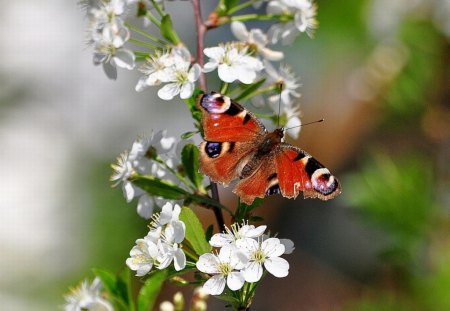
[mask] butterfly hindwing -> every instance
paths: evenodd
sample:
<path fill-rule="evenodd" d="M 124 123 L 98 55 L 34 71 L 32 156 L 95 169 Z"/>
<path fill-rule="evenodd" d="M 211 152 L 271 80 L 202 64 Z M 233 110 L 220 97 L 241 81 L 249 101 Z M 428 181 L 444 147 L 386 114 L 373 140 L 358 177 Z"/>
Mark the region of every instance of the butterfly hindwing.
<path fill-rule="evenodd" d="M 222 183 L 228 185 L 233 180 L 239 178 L 242 168 L 254 152 L 253 144 L 248 142 L 219 142 L 205 141 L 200 144 L 200 170 L 205 174 L 209 176 L 213 181 Z"/>
<path fill-rule="evenodd" d="M 217 93 L 201 94 L 197 100 L 197 105 L 202 113 L 202 125 L 204 132 L 204 137 L 206 141 L 223 142 L 250 142 L 267 132 L 265 128 L 257 118 L 243 107 L 226 96 Z"/>
<path fill-rule="evenodd" d="M 256 197 L 263 198 L 266 196 L 280 193 L 280 189 L 278 185 L 278 181 L 277 174 L 275 171 L 275 166 L 270 155 L 269 155 L 261 161 L 260 165 L 251 176 L 245 178 L 240 180 L 233 191 L 235 193 L 240 197 L 241 201 L 249 205 L 251 204 Z"/>

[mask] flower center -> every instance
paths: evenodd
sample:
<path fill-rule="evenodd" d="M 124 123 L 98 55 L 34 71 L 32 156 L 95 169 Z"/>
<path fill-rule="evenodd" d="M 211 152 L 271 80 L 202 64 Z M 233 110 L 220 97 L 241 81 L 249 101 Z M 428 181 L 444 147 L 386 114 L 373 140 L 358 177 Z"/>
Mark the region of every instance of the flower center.
<path fill-rule="evenodd" d="M 259 249 L 253 253 L 252 256 L 252 260 L 259 263 L 264 263 L 266 257 L 263 251 Z"/>
<path fill-rule="evenodd" d="M 185 71 L 181 70 L 176 72 L 176 81 L 181 84 L 188 82 L 188 73 Z"/>
<path fill-rule="evenodd" d="M 137 254 L 132 260 L 133 264 L 137 264 L 152 263 L 152 259 L 149 257 L 142 254 Z"/>
<path fill-rule="evenodd" d="M 219 272 L 224 276 L 226 276 L 231 273 L 233 269 L 232 268 L 229 263 L 220 263 L 217 268 L 218 268 Z"/>

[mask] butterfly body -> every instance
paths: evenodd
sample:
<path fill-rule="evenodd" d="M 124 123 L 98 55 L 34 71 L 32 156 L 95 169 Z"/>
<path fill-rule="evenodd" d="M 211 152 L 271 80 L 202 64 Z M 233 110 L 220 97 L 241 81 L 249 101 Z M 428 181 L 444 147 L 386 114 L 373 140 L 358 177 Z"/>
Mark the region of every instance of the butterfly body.
<path fill-rule="evenodd" d="M 239 179 L 234 191 L 244 203 L 251 204 L 256 197 L 262 198 L 269 195 L 280 194 L 288 198 L 295 198 L 302 190 L 304 198 L 319 198 L 323 200 L 328 200 L 338 195 L 341 191 L 339 182 L 324 166 L 301 149 L 283 142 L 284 130 L 279 128 L 269 133 L 260 121 L 251 113 L 228 97 L 217 93 L 201 94 L 196 104 L 202 113 L 202 123 L 205 141 L 200 144 L 200 170 L 214 181 L 226 186 L 233 180 Z"/>

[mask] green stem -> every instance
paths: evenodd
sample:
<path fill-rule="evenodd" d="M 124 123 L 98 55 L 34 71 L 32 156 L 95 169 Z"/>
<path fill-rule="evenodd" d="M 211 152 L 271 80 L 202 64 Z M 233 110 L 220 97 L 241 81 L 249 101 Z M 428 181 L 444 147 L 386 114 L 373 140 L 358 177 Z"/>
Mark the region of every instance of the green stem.
<path fill-rule="evenodd" d="M 155 25 L 159 28 L 161 28 L 161 22 L 153 16 L 149 10 L 148 9 L 145 16 Z"/>
<path fill-rule="evenodd" d="M 245 2 L 243 3 L 234 7 L 228 11 L 228 15 L 231 15 L 241 10 L 250 6 L 259 0 L 251 0 L 247 2 Z"/>
<path fill-rule="evenodd" d="M 227 93 L 229 85 L 229 83 L 223 82 L 222 84 L 220 93 L 225 95 Z"/>
<path fill-rule="evenodd" d="M 275 20 L 284 22 L 287 21 L 291 20 L 294 18 L 292 16 L 284 15 L 272 15 L 274 14 L 260 15 L 255 13 L 253 14 L 249 14 L 234 16 L 229 17 L 231 18 L 225 19 L 223 20 L 222 24 L 229 23 L 233 21 L 241 21 L 243 22 L 248 21 L 252 21 L 256 20 L 263 21 Z"/>
<path fill-rule="evenodd" d="M 154 160 L 160 164 L 172 174 L 176 177 L 185 185 L 189 188 L 195 191 L 197 190 L 195 186 L 183 176 L 179 173 L 169 166 L 168 166 L 166 162 L 161 159 L 161 158 L 158 157 Z"/>
<path fill-rule="evenodd" d="M 152 50 L 160 49 L 160 48 L 150 43 L 143 41 L 131 38 L 130 37 L 129 42 L 139 46 L 146 47 Z"/>
<path fill-rule="evenodd" d="M 130 24 L 131 23 L 126 22 L 125 25 L 127 27 L 131 30 L 151 40 L 164 46 L 167 45 L 167 42 L 150 34 L 147 32 L 135 26 Z"/>
<path fill-rule="evenodd" d="M 159 5 L 155 0 L 151 0 L 152 3 L 154 7 L 160 16 L 163 17 L 165 15 L 166 15 L 162 9 Z"/>

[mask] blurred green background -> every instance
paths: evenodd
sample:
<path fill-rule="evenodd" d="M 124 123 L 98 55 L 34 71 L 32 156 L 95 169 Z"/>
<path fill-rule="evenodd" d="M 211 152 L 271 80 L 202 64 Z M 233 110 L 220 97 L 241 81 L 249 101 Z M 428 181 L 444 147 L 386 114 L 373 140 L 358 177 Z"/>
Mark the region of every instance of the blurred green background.
<path fill-rule="evenodd" d="M 352 0 L 330 1 L 318 1 L 320 26 L 313 41 L 303 36 L 291 47 L 284 47 L 286 61 L 301 78 L 303 122 L 325 118 L 325 123 L 304 128 L 296 144 L 322 161 L 341 179 L 344 194 L 328 203 L 298 199 L 269 198 L 260 211 L 271 230 L 296 242 L 296 252 L 287 258 L 291 265 L 289 279 L 267 278 L 257 293 L 253 310 L 437 311 L 450 310 L 450 41 L 450 2 L 446 0 Z M 90 49 L 83 46 L 85 23 L 77 4 L 52 0 L 41 2 L 22 0 L 3 4 L 0 22 L 2 61 L 0 75 L 0 218 L 0 301 L 2 310 L 57 310 L 63 303 L 63 293 L 90 274 L 91 267 L 101 267 L 120 272 L 135 240 L 147 233 L 146 222 L 136 217 L 136 202 L 126 203 L 119 189 L 111 189 L 108 179 L 111 173 L 110 164 L 123 149 L 128 148 L 137 135 L 166 128 L 173 137 L 194 129 L 187 110 L 181 103 L 159 101 L 151 90 L 137 94 L 134 89 L 139 73 L 121 71 L 117 82 L 108 81 L 101 69 L 92 66 Z M 192 9 L 188 1 L 167 2 L 168 11 L 174 11 L 175 26 L 188 44 L 194 48 L 192 19 L 184 11 Z M 207 45 L 231 39 L 228 28 L 208 32 Z M 236 202 L 229 189 L 221 189 L 223 201 L 230 206 Z M 210 310 L 220 310 L 224 304 L 210 299 Z M 215 3 L 203 1 L 204 16 Z M 267 28 L 269 24 L 255 23 L 251 27 Z M 204 224 L 214 220 L 204 215 Z"/>

